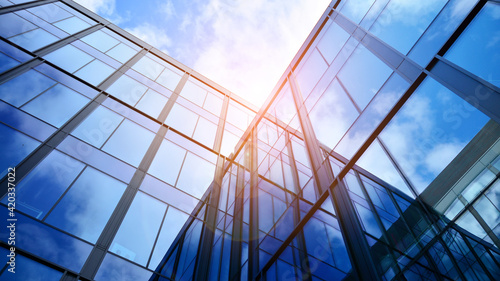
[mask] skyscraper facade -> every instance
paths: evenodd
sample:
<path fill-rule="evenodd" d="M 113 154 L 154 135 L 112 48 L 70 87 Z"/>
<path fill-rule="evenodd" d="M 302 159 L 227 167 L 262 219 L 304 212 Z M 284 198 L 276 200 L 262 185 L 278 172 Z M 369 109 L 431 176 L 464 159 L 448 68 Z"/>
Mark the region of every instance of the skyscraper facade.
<path fill-rule="evenodd" d="M 500 280 L 500 1 L 494 0 L 405 1 L 401 0 L 333 0 L 260 109 L 71 0 L 12 1 L 0 0 L 0 178 L 0 214 L 2 225 L 0 236 L 0 280 Z"/>

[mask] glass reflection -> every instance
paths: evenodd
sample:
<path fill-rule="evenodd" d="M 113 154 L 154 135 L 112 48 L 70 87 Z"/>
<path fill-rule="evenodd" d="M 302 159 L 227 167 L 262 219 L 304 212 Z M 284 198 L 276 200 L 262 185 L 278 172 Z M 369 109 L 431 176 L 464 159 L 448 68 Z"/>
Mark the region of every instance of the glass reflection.
<path fill-rule="evenodd" d="M 3 178 L 7 173 L 9 167 L 14 167 L 18 164 L 27 156 L 41 143 L 7 126 L 1 123 L 0 124 L 0 145 L 2 156 L 0 162 L 0 178 Z"/>
<path fill-rule="evenodd" d="M 53 63 L 66 70 L 71 73 L 75 72 L 77 70 L 86 64 L 93 60 L 93 57 L 71 45 L 67 45 L 50 53 L 44 56 L 44 58 Z"/>
<path fill-rule="evenodd" d="M 1 99 L 17 107 L 21 106 L 30 100 L 56 83 L 55 81 L 40 73 L 34 70 L 30 70 L 4 83 L 0 87 L 0 99 Z"/>

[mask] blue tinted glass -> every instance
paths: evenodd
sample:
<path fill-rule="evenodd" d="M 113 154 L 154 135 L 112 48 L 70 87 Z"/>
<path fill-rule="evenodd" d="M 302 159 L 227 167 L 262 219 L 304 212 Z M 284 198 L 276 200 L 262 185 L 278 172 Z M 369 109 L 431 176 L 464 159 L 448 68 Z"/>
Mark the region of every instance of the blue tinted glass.
<path fill-rule="evenodd" d="M 57 127 L 61 126 L 69 119 L 89 101 L 89 99 L 66 87 L 58 84 L 42 94 L 22 107 L 23 110 Z"/>
<path fill-rule="evenodd" d="M 90 26 L 90 25 L 79 18 L 74 16 L 73 17 L 65 19 L 61 21 L 54 23 L 54 25 L 66 32 L 70 34 L 73 34 L 86 28 Z"/>
<path fill-rule="evenodd" d="M 151 253 L 161 223 L 166 210 L 166 204 L 162 203 L 158 200 L 151 197 L 139 191 L 135 197 L 110 247 L 110 251 L 142 265 L 146 265 Z M 139 237 L 142 239 L 137 239 Z"/>
<path fill-rule="evenodd" d="M 52 23 L 72 16 L 72 14 L 54 4 L 46 4 L 48 5 L 43 5 L 28 9 L 27 10 L 37 16 L 48 22 Z"/>
<path fill-rule="evenodd" d="M 4 41 L 0 41 L 0 51 L 9 56 L 21 62 L 27 61 L 28 60 L 32 58 L 32 56 L 17 48 Z"/>
<path fill-rule="evenodd" d="M 57 151 L 53 151 L 17 185 L 16 202 L 16 208 L 21 211 L 41 220 L 46 213 L 55 203 L 84 167 L 84 164 L 68 156 Z M 5 197 L 2 202 L 7 202 Z"/>
<path fill-rule="evenodd" d="M 152 277 L 152 272 L 146 270 L 111 254 L 107 254 L 104 259 L 96 275 L 95 280 L 98 281 L 131 281 L 148 280 Z M 162 277 L 160 280 L 164 280 Z"/>
<path fill-rule="evenodd" d="M 113 58 L 122 63 L 125 63 L 137 53 L 137 51 L 126 45 L 122 43 L 120 43 L 120 44 L 114 47 L 106 53 L 108 55 Z"/>
<path fill-rule="evenodd" d="M 85 119 L 72 133 L 75 136 L 99 148 L 100 148 L 123 119 L 123 117 L 104 107 L 100 106 Z"/>
<path fill-rule="evenodd" d="M 75 73 L 75 75 L 92 84 L 97 85 L 114 72 L 114 69 L 108 65 L 104 63 L 99 60 L 95 59 L 90 63 L 86 65 Z"/>
<path fill-rule="evenodd" d="M 0 277 L 0 281 L 30 280 L 33 281 L 59 281 L 63 274 L 63 273 L 27 258 L 17 253 L 16 258 L 16 262 L 15 273 L 10 272 L 6 270 L 3 273 Z"/>
<path fill-rule="evenodd" d="M 434 80 L 427 78 L 420 86 L 383 131 L 380 136 L 392 154 L 419 193 L 423 191 L 427 186 L 455 157 L 471 140 L 487 122 L 489 118 L 440 84 Z"/>
<path fill-rule="evenodd" d="M 358 115 L 358 112 L 349 98 L 336 79 L 335 79 L 314 107 L 309 114 L 318 140 L 325 144 L 330 148 L 333 148 L 356 119 Z"/>
<path fill-rule="evenodd" d="M 336 23 L 332 22 L 330 26 L 321 39 L 317 46 L 321 53 L 325 58 L 330 65 L 333 60 L 341 49 L 349 37 L 349 34 L 338 25 Z"/>
<path fill-rule="evenodd" d="M 434 19 L 447 1 L 443 0 L 433 0 L 411 1 L 395 0 L 390 2 L 370 29 L 372 33 L 402 53 L 406 54 Z"/>
<path fill-rule="evenodd" d="M 56 128 L 18 109 L 1 101 L 0 104 L 0 120 L 7 125 L 12 127 L 40 141 L 44 141 L 45 140 L 56 131 Z"/>
<path fill-rule="evenodd" d="M 57 37 L 42 29 L 38 28 L 38 29 L 33 30 L 19 35 L 11 38 L 10 39 L 12 42 L 30 51 L 34 51 L 58 40 Z"/>
<path fill-rule="evenodd" d="M 22 239 L 16 239 L 16 246 L 28 252 L 54 263 L 67 268 L 75 272 L 79 272 L 86 260 L 92 249 L 92 246 L 88 244 L 45 225 L 38 221 L 29 218 L 19 213 L 15 215 L 17 219 L 16 226 L 16 237 L 22 237 Z M 0 219 L 5 222 L 7 219 L 8 210 L 4 207 L 0 205 Z M 0 239 L 7 244 L 8 234 L 5 230 L 0 233 Z M 16 203 L 20 202 L 16 200 Z"/>
<path fill-rule="evenodd" d="M 126 75 L 122 75 L 116 82 L 109 87 L 106 91 L 124 102 L 129 104 L 135 106 L 139 100 L 141 98 L 148 88 L 144 85 Z"/>
<path fill-rule="evenodd" d="M 297 74 L 296 78 L 300 88 L 303 98 L 307 99 L 311 91 L 315 86 L 322 76 L 328 67 L 326 62 L 318 51 L 315 48 L 309 57 Z"/>
<path fill-rule="evenodd" d="M 339 80 L 343 83 L 348 92 L 357 104 L 361 110 L 363 110 L 390 75 L 392 71 L 390 68 L 367 49 L 361 45 L 360 45 L 346 63 L 338 75 Z"/>
<path fill-rule="evenodd" d="M 185 160 L 177 183 L 177 187 L 196 197 L 201 198 L 212 181 L 213 181 L 215 169 L 215 165 L 191 153 L 188 153 Z M 198 171 L 194 174 L 193 171 Z"/>
<path fill-rule="evenodd" d="M 91 61 L 93 57 L 71 45 L 67 45 L 50 53 L 43 57 L 46 59 L 71 73 L 72 73 Z"/>
<path fill-rule="evenodd" d="M 349 18 L 355 23 L 359 23 L 361 20 L 365 15 L 375 1 L 376 0 L 350 0 L 344 2 L 345 4 L 341 7 L 340 12 Z"/>
<path fill-rule="evenodd" d="M 150 263 L 148 267 L 155 270 L 161 260 L 165 255 L 169 249 L 171 244 L 177 236 L 183 226 L 186 222 L 189 217 L 188 215 L 174 208 L 169 207 L 166 215 L 163 222 L 161 231 L 158 237 Z"/>
<path fill-rule="evenodd" d="M 153 117 L 157 118 L 161 112 L 168 100 L 166 97 L 150 89 L 148 89 L 148 90 L 138 103 L 136 107 L 136 108 L 141 110 Z"/>
<path fill-rule="evenodd" d="M 186 151 L 182 148 L 178 146 L 167 140 L 163 140 L 157 153 L 148 171 L 151 175 L 155 176 L 164 181 L 172 185 L 175 185 L 180 170 L 183 162 Z"/>
<path fill-rule="evenodd" d="M 55 81 L 45 76 L 34 70 L 30 70 L 8 81 L 0 86 L 0 98 L 5 101 L 17 107 L 21 106 L 34 97 L 47 89 L 56 83 Z"/>
<path fill-rule="evenodd" d="M 125 184 L 102 173 L 92 168 L 87 168 L 79 177 L 48 217 L 46 222 L 66 231 L 82 238 L 90 242 L 95 243 L 121 197 L 126 187 Z"/>
<path fill-rule="evenodd" d="M 500 25 L 500 4 L 496 3 L 488 2 L 469 25 L 459 38 L 446 54 L 446 58 L 467 70 L 495 85 L 500 87 L 500 73 L 499 69 L 500 61 L 500 40 L 498 39 L 500 35 L 498 28 Z"/>
<path fill-rule="evenodd" d="M 80 40 L 92 46 L 100 51 L 104 53 L 109 50 L 113 47 L 120 43 L 119 41 L 100 30 L 97 31 L 80 39 Z"/>
<path fill-rule="evenodd" d="M 126 119 L 118 128 L 104 146 L 103 150 L 137 167 L 140 163 L 154 137 L 154 134 L 146 129 Z"/>
<path fill-rule="evenodd" d="M 15 130 L 0 123 L 0 149 L 2 157 L 0 159 L 0 178 L 7 174 L 7 169 L 10 167 L 14 167 L 18 164 L 36 148 L 41 143 Z"/>
<path fill-rule="evenodd" d="M 34 24 L 12 13 L 0 15 L 0 24 L 3 28 L 0 29 L 0 36 L 7 38 L 33 29 L 38 28 Z"/>
<path fill-rule="evenodd" d="M 2 53 L 0 53 L 0 73 L 5 71 L 19 64 L 19 62 L 8 56 Z"/>

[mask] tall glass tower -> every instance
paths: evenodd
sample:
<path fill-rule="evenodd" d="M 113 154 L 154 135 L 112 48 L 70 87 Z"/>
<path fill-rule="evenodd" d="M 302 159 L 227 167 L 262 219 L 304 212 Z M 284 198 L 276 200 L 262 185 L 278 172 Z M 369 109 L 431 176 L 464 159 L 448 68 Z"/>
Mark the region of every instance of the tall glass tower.
<path fill-rule="evenodd" d="M 311 280 L 500 280 L 500 1 L 496 0 L 346 0 L 332 1 L 260 109 L 71 0 L 0 0 L 0 262 L 0 280 Z"/>

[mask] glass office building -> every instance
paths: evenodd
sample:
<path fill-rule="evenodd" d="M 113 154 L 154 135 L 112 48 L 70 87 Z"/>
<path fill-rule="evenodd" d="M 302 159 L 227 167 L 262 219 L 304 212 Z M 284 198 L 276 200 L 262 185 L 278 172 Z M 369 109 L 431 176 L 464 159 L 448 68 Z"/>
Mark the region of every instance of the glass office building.
<path fill-rule="evenodd" d="M 415 280 L 500 280 L 500 0 L 471 0 L 345 0 L 333 0 L 260 109 L 71 0 L 0 0 L 0 218 L 0 280 Z M 15 265 L 11 255 L 15 245 Z"/>

